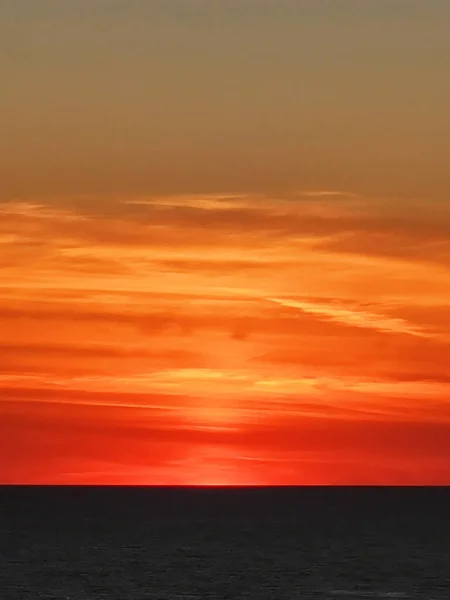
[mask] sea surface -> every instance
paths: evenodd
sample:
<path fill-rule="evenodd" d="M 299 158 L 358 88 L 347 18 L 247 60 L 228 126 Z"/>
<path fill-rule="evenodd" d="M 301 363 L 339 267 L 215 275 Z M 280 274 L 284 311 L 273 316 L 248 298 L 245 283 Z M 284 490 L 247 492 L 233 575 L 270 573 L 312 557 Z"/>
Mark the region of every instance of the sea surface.
<path fill-rule="evenodd" d="M 197 599 L 346 600 L 386 598 L 437 600 L 450 600 L 450 488 L 254 488 L 0 487 L 0 600 L 50 599 L 59 600 L 193 600 Z"/>

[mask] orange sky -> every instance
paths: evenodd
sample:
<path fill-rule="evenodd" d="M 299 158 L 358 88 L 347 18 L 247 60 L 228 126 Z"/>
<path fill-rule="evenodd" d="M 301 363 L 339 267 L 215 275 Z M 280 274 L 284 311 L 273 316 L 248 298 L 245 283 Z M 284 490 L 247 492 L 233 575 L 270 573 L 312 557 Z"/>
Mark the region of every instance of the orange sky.
<path fill-rule="evenodd" d="M 12 0 L 0 3 L 0 483 L 285 484 L 450 484 L 450 0 L 72 0 Z"/>
<path fill-rule="evenodd" d="M 13 200 L 0 204 L 0 482 L 5 483 L 259 484 L 450 484 L 450 210 L 447 201 L 368 197 L 344 191 L 300 189 L 278 194 L 209 194 L 170 196 L 75 196 Z"/>

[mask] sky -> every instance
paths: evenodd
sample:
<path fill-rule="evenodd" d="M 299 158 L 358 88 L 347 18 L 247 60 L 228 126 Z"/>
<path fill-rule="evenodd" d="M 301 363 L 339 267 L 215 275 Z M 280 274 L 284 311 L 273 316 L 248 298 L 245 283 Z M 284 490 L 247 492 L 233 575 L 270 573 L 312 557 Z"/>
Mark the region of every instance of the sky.
<path fill-rule="evenodd" d="M 0 182 L 0 484 L 259 485 L 450 485 L 450 78 L 450 3 L 446 0 L 111 0 L 5 0 L 0 6 Z"/>

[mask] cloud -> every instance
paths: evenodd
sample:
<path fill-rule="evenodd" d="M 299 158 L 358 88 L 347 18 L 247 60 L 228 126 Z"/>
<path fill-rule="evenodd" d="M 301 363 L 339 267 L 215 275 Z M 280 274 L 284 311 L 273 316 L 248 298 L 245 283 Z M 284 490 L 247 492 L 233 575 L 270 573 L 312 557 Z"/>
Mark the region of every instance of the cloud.
<path fill-rule="evenodd" d="M 282 306 L 298 309 L 306 313 L 309 313 L 323 319 L 353 327 L 368 329 L 374 329 L 381 332 L 388 333 L 404 334 L 419 337 L 433 337 L 432 335 L 408 323 L 404 320 L 399 318 L 391 318 L 381 314 L 369 312 L 356 307 L 351 307 L 342 305 L 335 303 L 328 303 L 324 302 L 320 303 L 306 300 L 296 300 L 276 298 L 268 298 L 269 301 L 274 302 Z"/>
<path fill-rule="evenodd" d="M 217 446 L 251 457 L 266 445 L 272 455 L 302 461 L 308 446 L 313 448 L 325 470 L 327 462 L 322 455 L 344 445 L 338 461 L 351 463 L 352 438 L 358 425 L 380 427 L 372 442 L 381 456 L 383 435 L 390 435 L 389 423 L 401 423 L 413 436 L 416 422 L 448 422 L 448 369 L 450 346 L 448 232 L 448 213 L 432 205 L 429 215 L 420 207 L 411 215 L 406 206 L 331 190 L 306 190 L 282 195 L 238 194 L 45 199 L 5 203 L 0 205 L 0 349 L 1 353 L 0 410 L 12 429 L 41 451 L 41 461 L 63 448 L 64 462 L 53 465 L 55 474 L 80 480 L 91 471 L 93 477 L 132 466 L 142 451 L 156 456 L 153 472 L 172 480 L 174 469 L 191 469 L 198 447 Z M 71 432 L 96 438 L 86 457 Z M 114 456 L 108 467 L 108 453 L 99 453 L 97 444 L 108 444 Z M 336 435 L 329 448 L 322 435 L 322 426 Z M 264 461 L 273 481 L 279 476 L 269 457 Z M 169 457 L 161 447 L 175 443 L 177 451 Z M 363 447 L 367 459 L 369 450 L 360 439 L 352 448 Z M 25 452 L 16 467 L 25 473 Z M 72 449 L 65 445 L 63 432 L 74 442 Z M 194 459 L 184 462 L 182 456 L 192 451 Z M 76 447 L 78 463 L 69 458 Z M 236 457 L 223 459 L 241 465 Z M 146 447 L 145 432 L 153 439 Z"/>

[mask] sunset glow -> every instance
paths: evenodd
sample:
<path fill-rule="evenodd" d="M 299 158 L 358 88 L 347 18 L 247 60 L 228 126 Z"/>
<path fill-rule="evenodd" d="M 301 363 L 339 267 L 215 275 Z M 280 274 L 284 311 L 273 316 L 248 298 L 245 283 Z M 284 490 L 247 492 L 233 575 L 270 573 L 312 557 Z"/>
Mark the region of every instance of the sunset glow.
<path fill-rule="evenodd" d="M 254 66 L 254 94 L 234 51 L 222 56 L 225 41 L 218 38 L 216 56 L 224 81 L 233 64 L 237 89 L 250 98 L 239 103 L 196 46 L 212 44 L 209 21 L 196 25 L 203 32 L 189 38 L 182 17 L 165 15 L 157 41 L 166 61 L 154 75 L 160 87 L 155 92 L 130 75 L 130 99 L 100 67 L 108 34 L 135 46 L 136 56 L 144 55 L 137 20 L 125 21 L 123 32 L 115 15 L 94 46 L 94 32 L 60 12 L 51 17 L 71 32 L 66 41 L 57 28 L 51 42 L 72 65 L 84 60 L 69 44 L 92 47 L 104 88 L 100 95 L 94 74 L 87 70 L 85 88 L 93 106 L 70 86 L 55 52 L 41 76 L 44 91 L 55 90 L 53 121 L 44 96 L 30 106 L 11 103 L 10 132 L 16 146 L 8 151 L 0 216 L 0 483 L 136 484 L 154 485 L 450 484 L 450 231 L 448 118 L 436 130 L 435 146 L 427 145 L 427 124 L 416 119 L 393 82 L 393 114 L 380 104 L 372 118 L 366 96 L 347 115 L 346 81 L 359 82 L 357 59 L 353 76 L 348 66 L 335 67 L 345 83 L 341 96 L 322 91 L 324 65 L 318 56 L 317 81 L 304 65 L 305 90 L 299 74 L 296 89 L 286 73 L 276 80 L 273 63 L 286 65 L 298 38 L 285 17 L 271 39 L 264 10 L 252 43 L 259 49 L 273 48 L 270 89 Z M 335 37 L 343 53 L 352 43 L 367 52 L 384 52 L 374 37 L 365 42 L 350 23 L 348 37 Z M 177 89 L 173 51 L 192 78 Z M 448 107 L 439 94 L 438 107 L 428 110 L 432 130 L 435 112 Z M 130 59 L 128 48 L 121 59 L 111 51 L 120 71 Z M 82 159 L 79 126 L 90 140 Z M 235 23 L 223 11 L 221 24 L 232 32 Z M 164 27 L 178 40 L 169 52 Z M 323 51 L 333 55 L 332 30 Z M 388 141 L 377 135 L 385 117 Z M 416 143 L 408 137 L 412 122 L 418 128 Z M 18 11 L 13 22 L 33 27 Z M 214 85 L 222 85 L 228 104 L 224 105 Z M 433 164 L 416 149 L 422 145 L 435 160 Z M 239 28 L 235 47 L 248 43 Z M 25 73 L 11 85 L 28 86 Z M 438 86 L 430 70 L 425 86 Z M 286 46 L 276 49 L 286 27 Z M 10 68 L 23 72 L 17 57 Z M 396 79 L 388 63 L 386 79 Z M 103 98 L 112 98 L 103 114 Z M 28 126 L 29 142 L 20 141 Z M 412 103 L 430 101 L 413 95 Z M 306 106 L 294 109 L 301 96 Z M 406 72 L 404 95 L 410 91 Z M 315 104 L 314 88 L 323 104 Z M 319 27 L 316 14 L 310 27 Z"/>
<path fill-rule="evenodd" d="M 216 197 L 108 199 L 103 206 L 93 200 L 15 201 L 3 204 L 1 217 L 2 263 L 1 299 L 2 373 L 2 437 L 15 452 L 2 466 L 5 481 L 229 484 L 346 482 L 353 481 L 420 482 L 424 471 L 431 482 L 445 482 L 450 464 L 447 436 L 450 417 L 448 366 L 450 359 L 450 299 L 448 241 L 442 224 L 450 224 L 446 209 L 437 210 L 430 230 L 421 230 L 421 205 L 405 226 L 397 215 L 383 213 L 377 200 L 337 194 L 330 199 L 299 192 L 290 197 Z M 412 247 L 419 256 L 404 255 Z"/>

